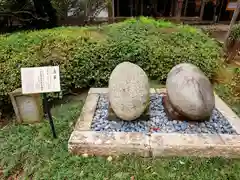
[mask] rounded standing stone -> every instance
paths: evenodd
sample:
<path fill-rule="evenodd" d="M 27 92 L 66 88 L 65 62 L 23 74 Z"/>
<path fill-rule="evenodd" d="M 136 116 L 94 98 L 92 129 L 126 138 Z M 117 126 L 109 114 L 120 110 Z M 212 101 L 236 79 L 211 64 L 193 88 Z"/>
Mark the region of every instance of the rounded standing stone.
<path fill-rule="evenodd" d="M 138 66 L 132 63 L 128 62 L 124 62 L 116 66 L 110 76 L 109 83 L 109 99 L 111 107 L 115 113 L 118 117 L 124 120 L 128 120 L 129 121 L 134 120 L 141 116 L 141 115 L 149 104 L 150 99 L 149 94 L 149 85 L 148 78 L 145 72 Z"/>
<path fill-rule="evenodd" d="M 186 63 L 182 63 L 172 68 L 172 69 L 168 74 L 166 85 L 168 101 L 169 101 L 173 109 L 179 114 L 188 118 L 188 120 L 206 120 L 206 118 L 211 116 L 215 103 L 213 88 L 209 80 L 199 68 L 192 64 Z"/>

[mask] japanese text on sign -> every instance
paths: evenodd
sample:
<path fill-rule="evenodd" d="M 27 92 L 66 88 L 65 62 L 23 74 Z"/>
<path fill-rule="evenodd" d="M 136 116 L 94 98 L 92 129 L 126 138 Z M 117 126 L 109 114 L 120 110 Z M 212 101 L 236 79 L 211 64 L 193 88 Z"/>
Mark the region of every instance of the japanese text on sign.
<path fill-rule="evenodd" d="M 25 68 L 21 68 L 21 73 L 22 89 L 22 93 L 24 94 L 43 93 L 53 92 L 57 92 L 61 91 L 60 84 L 59 66 L 47 66 L 45 67 L 41 67 Z"/>

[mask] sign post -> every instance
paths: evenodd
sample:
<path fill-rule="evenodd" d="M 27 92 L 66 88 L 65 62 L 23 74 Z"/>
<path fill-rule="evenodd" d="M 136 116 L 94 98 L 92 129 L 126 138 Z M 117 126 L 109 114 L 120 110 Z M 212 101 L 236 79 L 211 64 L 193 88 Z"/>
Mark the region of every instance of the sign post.
<path fill-rule="evenodd" d="M 47 94 L 45 93 L 43 93 L 43 98 L 45 113 L 47 114 L 49 121 L 52 132 L 54 138 L 57 138 L 55 129 L 51 113 L 50 108 L 48 102 Z"/>
<path fill-rule="evenodd" d="M 24 94 L 30 94 L 41 93 L 43 94 L 44 110 L 48 117 L 50 126 L 52 131 L 53 135 L 54 138 L 58 138 L 57 137 L 52 117 L 48 101 L 47 93 L 52 92 L 60 92 L 61 90 L 60 83 L 59 66 L 48 66 L 44 67 L 40 67 L 26 68 L 21 68 L 21 72 L 22 92 Z"/>

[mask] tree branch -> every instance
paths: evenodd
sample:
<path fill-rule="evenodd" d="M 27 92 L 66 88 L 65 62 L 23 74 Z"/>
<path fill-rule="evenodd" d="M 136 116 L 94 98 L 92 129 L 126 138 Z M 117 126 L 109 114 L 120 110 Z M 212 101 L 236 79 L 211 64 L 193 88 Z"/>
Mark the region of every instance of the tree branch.
<path fill-rule="evenodd" d="M 0 12 L 0 16 L 13 16 L 20 20 L 21 21 L 25 21 L 40 20 L 47 21 L 50 19 L 46 17 L 47 18 L 38 17 L 36 16 L 32 13 L 28 11 L 21 11 L 13 12 L 7 11 L 5 12 Z M 27 18 L 22 18 L 18 16 L 20 14 L 27 14 L 33 17 L 31 18 L 25 19 Z"/>

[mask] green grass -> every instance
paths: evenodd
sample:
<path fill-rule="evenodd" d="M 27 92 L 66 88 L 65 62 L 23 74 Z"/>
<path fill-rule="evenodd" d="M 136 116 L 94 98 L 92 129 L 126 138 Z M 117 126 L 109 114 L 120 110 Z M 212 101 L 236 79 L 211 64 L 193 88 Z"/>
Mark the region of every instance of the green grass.
<path fill-rule="evenodd" d="M 32 125 L 18 125 L 11 124 L 1 129 L 0 134 L 1 139 L 0 154 L 0 166 L 3 170 L 4 176 L 0 178 L 5 179 L 10 176 L 15 174 L 20 171 L 25 180 L 32 176 L 32 179 L 57 180 L 68 179 L 75 180 L 130 180 L 133 175 L 135 180 L 193 180 L 224 180 L 222 179 L 236 180 L 240 180 L 240 161 L 231 159 L 215 158 L 210 159 L 204 158 L 170 158 L 152 159 L 129 156 L 115 158 L 110 162 L 102 157 L 82 157 L 70 155 L 67 149 L 67 142 L 74 125 L 76 119 L 80 112 L 83 103 L 78 99 L 74 101 L 71 97 L 71 101 L 63 104 L 60 104 L 53 108 L 53 113 L 58 139 L 52 139 L 51 132 L 47 121 L 40 124 Z"/>

